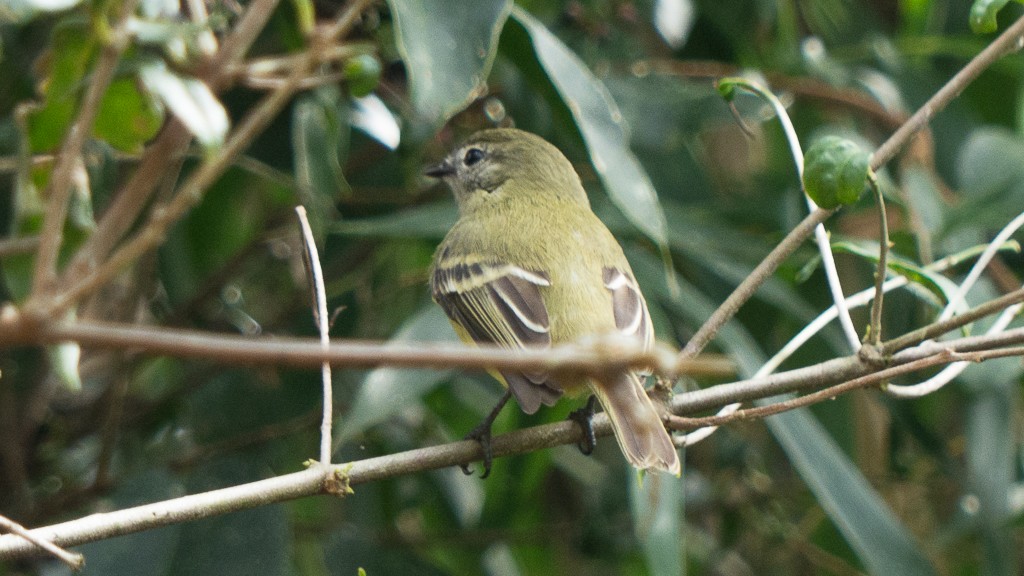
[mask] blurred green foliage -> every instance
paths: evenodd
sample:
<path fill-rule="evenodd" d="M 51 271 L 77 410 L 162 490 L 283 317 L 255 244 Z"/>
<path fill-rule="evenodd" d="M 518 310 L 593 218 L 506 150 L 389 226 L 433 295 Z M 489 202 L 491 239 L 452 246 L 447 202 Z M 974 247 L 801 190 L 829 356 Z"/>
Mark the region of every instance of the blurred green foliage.
<path fill-rule="evenodd" d="M 243 334 L 314 335 L 292 206 L 306 204 L 319 237 L 335 338 L 445 341 L 454 335 L 428 294 L 425 278 L 433 249 L 455 217 L 454 203 L 420 171 L 477 128 L 509 124 L 538 133 L 560 147 L 577 166 L 596 211 L 621 240 L 647 296 L 659 338 L 678 347 L 805 213 L 799 182 L 783 133 L 754 96 L 737 92 L 732 101 L 754 136 L 745 136 L 712 80 L 741 73 L 771 87 L 786 104 L 805 146 L 823 134 L 841 134 L 870 151 L 991 39 L 971 32 L 1004 27 L 1023 12 L 1016 3 L 976 1 L 537 0 L 387 0 L 369 9 L 346 42 L 336 76 L 298 96 L 174 229 L 162 247 L 80 307 L 79 318 L 139 322 Z M 105 574 L 489 574 L 900 574 L 1015 575 L 1022 569 L 1024 462 L 1019 361 L 1009 360 L 974 367 L 944 390 L 918 400 L 894 400 L 869 389 L 800 412 L 729 426 L 687 451 L 683 480 L 648 476 L 641 484 L 609 440 L 588 459 L 569 447 L 498 460 L 486 481 L 447 469 L 359 486 L 347 499 L 312 498 L 88 544 L 86 573 Z M 61 388 L 46 354 L 30 348 L 0 351 L 0 513 L 34 526 L 296 471 L 317 450 L 319 370 L 251 369 L 117 351 L 82 350 L 80 392 Z M 943 277 L 924 265 L 986 242 L 1024 207 L 1024 74 L 1020 56 L 1010 56 L 982 75 L 892 164 L 879 172 L 893 231 L 892 271 L 911 277 L 918 289 L 886 298 L 883 338 L 927 323 L 965 271 L 965 264 Z M 180 119 L 202 141 L 161 184 L 163 197 L 221 142 L 220 114 L 236 123 L 257 105 L 267 85 L 241 75 L 217 96 L 198 80 L 204 31 L 163 2 L 142 0 L 132 41 L 105 96 L 83 156 L 89 186 L 78 194 L 63 256 L 70 256 L 137 165 L 137 156 L 172 116 Z M 19 2 L 0 10 L 0 220 L 5 238 L 37 232 L 52 159 L 76 116 L 117 2 Z M 472 429 L 498 399 L 499 387 L 485 374 L 385 368 L 335 371 L 336 461 L 356 460 L 456 440 Z M 810 244 L 791 257 L 712 344 L 747 377 L 831 302 Z M 862 197 L 828 222 L 847 295 L 871 286 L 878 243 L 874 200 Z M 344 5 L 295 1 L 281 3 L 249 54 L 266 59 L 298 52 L 313 22 L 332 18 Z M 20 304 L 30 283 L 31 253 L 0 259 L 0 289 L 5 300 Z M 997 269 L 968 298 L 974 304 L 1019 284 L 1024 261 L 1008 250 Z M 831 326 L 783 367 L 807 365 L 850 353 L 838 329 Z M 580 402 L 569 400 L 533 416 L 508 408 L 497 420 L 497 432 L 560 419 Z M 210 26 L 220 35 L 230 31 L 248 4 L 210 2 Z M 0 565 L 0 575 L 66 572 L 49 561 Z M 853 318 L 862 329 L 868 313 L 857 309 Z M 686 380 L 679 389 L 717 383 Z"/>

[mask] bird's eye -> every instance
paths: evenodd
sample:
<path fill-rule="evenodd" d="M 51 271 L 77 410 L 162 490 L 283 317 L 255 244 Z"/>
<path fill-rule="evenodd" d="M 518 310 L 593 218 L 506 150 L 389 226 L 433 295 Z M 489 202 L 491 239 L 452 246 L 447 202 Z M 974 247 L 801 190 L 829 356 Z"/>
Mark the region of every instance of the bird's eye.
<path fill-rule="evenodd" d="M 471 166 L 477 163 L 483 159 L 485 155 L 484 151 L 478 148 L 471 148 L 466 151 L 464 158 L 464 162 L 466 166 Z"/>

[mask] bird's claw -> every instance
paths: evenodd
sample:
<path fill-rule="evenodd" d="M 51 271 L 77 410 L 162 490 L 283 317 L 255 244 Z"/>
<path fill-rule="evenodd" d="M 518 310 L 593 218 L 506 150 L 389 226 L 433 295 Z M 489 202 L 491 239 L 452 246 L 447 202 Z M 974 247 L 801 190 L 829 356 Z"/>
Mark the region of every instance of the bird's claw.
<path fill-rule="evenodd" d="M 491 445 L 491 421 L 485 421 L 472 430 L 464 439 L 477 441 L 480 445 L 483 452 L 483 471 L 480 477 L 484 479 L 488 477 L 491 471 L 493 457 Z M 474 474 L 468 463 L 459 465 L 463 473 L 468 476 Z"/>
<path fill-rule="evenodd" d="M 591 455 L 596 445 L 596 438 L 592 424 L 592 420 L 595 413 L 596 403 L 596 397 L 591 395 L 586 405 L 583 407 L 573 411 L 568 415 L 568 419 L 577 423 L 580 427 L 583 433 L 584 438 L 577 446 L 581 453 L 588 456 Z"/>

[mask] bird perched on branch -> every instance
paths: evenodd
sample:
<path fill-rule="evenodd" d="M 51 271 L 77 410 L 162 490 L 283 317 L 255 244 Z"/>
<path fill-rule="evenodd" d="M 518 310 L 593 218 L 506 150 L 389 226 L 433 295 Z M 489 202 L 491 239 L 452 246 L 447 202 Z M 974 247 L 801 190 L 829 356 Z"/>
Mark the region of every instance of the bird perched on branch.
<path fill-rule="evenodd" d="M 460 216 L 435 252 L 431 275 L 432 294 L 464 341 L 496 344 L 508 348 L 546 348 L 590 337 L 619 334 L 635 338 L 648 347 L 653 344 L 653 331 L 646 303 L 619 244 L 590 208 L 589 201 L 573 166 L 557 148 L 536 135 L 514 129 L 491 129 L 476 133 L 438 164 L 427 169 L 426 174 L 443 180 L 453 190 Z M 486 420 L 469 435 L 481 442 L 485 452 L 484 477 L 490 472 L 490 426 L 511 395 L 525 412 L 532 415 L 542 404 L 552 406 L 564 392 L 573 395 L 590 389 L 610 418 L 616 438 L 626 459 L 638 469 L 657 469 L 680 475 L 680 459 L 656 407 L 644 390 L 640 375 L 629 370 L 599 378 L 555 376 L 542 371 L 502 371 L 493 373 L 507 388 L 505 395 Z M 594 438 L 588 419 L 576 412 L 592 449 Z M 588 405 L 593 414 L 593 395 Z"/>

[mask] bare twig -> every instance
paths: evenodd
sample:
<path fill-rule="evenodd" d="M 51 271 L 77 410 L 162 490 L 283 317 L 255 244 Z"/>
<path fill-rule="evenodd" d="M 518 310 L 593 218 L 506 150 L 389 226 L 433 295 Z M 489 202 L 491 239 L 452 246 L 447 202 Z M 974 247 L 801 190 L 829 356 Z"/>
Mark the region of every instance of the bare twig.
<path fill-rule="evenodd" d="M 856 355 L 833 359 L 809 366 L 772 374 L 760 375 L 746 380 L 721 384 L 675 396 L 670 403 L 669 410 L 677 414 L 713 409 L 731 404 L 764 398 L 784 393 L 824 387 L 870 374 L 874 369 Z M 959 354 L 996 349 L 1024 344 L 1024 327 L 1004 332 L 956 339 L 935 343 L 924 343 L 916 347 L 906 349 L 891 356 L 888 360 L 888 366 L 898 366 L 932 356 L 942 351 L 949 350 Z"/>
<path fill-rule="evenodd" d="M 890 385 L 885 387 L 886 393 L 901 398 L 917 398 L 932 393 L 936 391 L 951 381 L 965 369 L 969 361 L 960 361 L 947 366 L 937 374 L 920 383 L 905 385 Z M 1018 303 L 1003 310 L 986 332 L 985 337 L 997 336 L 1002 333 L 1010 323 L 1020 312 L 1024 304 Z"/>
<path fill-rule="evenodd" d="M 327 48 L 334 40 L 352 27 L 361 13 L 374 0 L 354 0 L 337 20 L 312 39 L 311 47 L 291 72 L 284 84 L 266 96 L 239 124 L 231 136 L 219 151 L 200 165 L 182 185 L 175 197 L 165 204 L 154 209 L 148 222 L 140 231 L 112 254 L 108 260 L 82 278 L 78 279 L 50 300 L 46 309 L 51 314 L 70 306 L 80 298 L 108 282 L 126 266 L 161 243 L 170 227 L 182 217 L 203 197 L 204 193 L 276 116 L 298 89 L 301 79 L 307 76 L 312 66 L 317 62 L 319 53 Z"/>
<path fill-rule="evenodd" d="M 872 154 L 870 166 L 875 171 L 892 159 L 914 134 L 926 126 L 931 117 L 946 106 L 972 81 L 983 71 L 1002 56 L 1018 48 L 1018 41 L 1024 34 L 1024 17 L 1021 17 L 955 75 L 884 143 Z M 757 289 L 804 239 L 813 232 L 815 226 L 829 217 L 836 211 L 819 209 L 809 215 L 795 228 L 786 237 L 733 292 L 700 328 L 680 354 L 684 358 L 692 358 L 702 350 L 718 331 L 754 293 Z"/>
<path fill-rule="evenodd" d="M 163 175 L 177 163 L 167 160 L 179 158 L 186 150 L 191 137 L 187 129 L 177 120 L 172 117 L 154 142 L 148 146 L 139 164 L 129 180 L 116 195 L 97 223 L 96 229 L 76 252 L 63 275 L 60 284 L 68 286 L 89 275 L 110 253 L 116 245 L 135 224 L 138 217 L 146 206 L 155 188 L 163 179 Z M 223 43 L 221 49 L 208 65 L 209 73 L 203 75 L 214 90 L 225 86 L 224 71 L 227 66 L 241 58 L 263 28 L 273 12 L 279 0 L 256 0 L 248 6 L 244 15 Z"/>
<path fill-rule="evenodd" d="M 924 128 L 933 116 L 943 109 L 965 89 L 968 85 L 997 60 L 1007 54 L 1020 49 L 1020 40 L 1024 35 L 1024 17 L 1022 17 L 1004 31 L 983 50 L 974 57 L 943 86 L 884 142 L 872 155 L 871 168 L 876 171 L 891 160 L 916 132 Z"/>
<path fill-rule="evenodd" d="M 736 421 L 758 419 L 830 400 L 842 394 L 858 389 L 885 384 L 890 379 L 936 366 L 958 362 L 980 362 L 991 359 L 1024 356 L 1024 347 L 1012 347 L 985 351 L 957 353 L 949 349 L 942 349 L 926 357 L 866 375 L 798 397 L 775 403 L 737 411 L 729 414 L 694 418 L 675 416 L 668 416 L 667 421 L 670 425 L 679 429 L 688 429 L 706 426 L 720 426 Z"/>
<path fill-rule="evenodd" d="M 819 208 L 803 219 L 758 265 L 736 288 L 691 338 L 680 354 L 681 359 L 693 358 L 702 351 L 721 328 L 774 272 L 777 268 L 813 231 L 815 227 L 833 214 L 836 210 L 827 210 Z"/>
<path fill-rule="evenodd" d="M 882 355 L 890 354 L 908 347 L 951 331 L 971 323 L 978 319 L 1001 311 L 1013 305 L 1024 301 L 1024 287 L 989 301 L 949 319 L 936 322 L 905 334 L 884 343 L 881 347 Z"/>
<path fill-rule="evenodd" d="M 245 13 L 232 30 L 230 35 L 222 43 L 220 49 L 208 65 L 208 73 L 204 75 L 214 90 L 218 90 L 224 87 L 231 77 L 225 72 L 243 57 L 249 48 L 263 30 L 276 8 L 279 0 L 255 0 L 247 6 Z"/>
<path fill-rule="evenodd" d="M 877 347 L 881 340 L 881 328 L 884 292 L 884 288 L 887 272 L 887 259 L 889 247 L 889 237 L 886 210 L 884 198 L 873 171 L 869 175 L 870 186 L 876 195 L 880 220 L 879 229 L 879 256 L 875 280 L 875 290 L 870 313 L 870 323 L 868 332 L 865 336 L 865 342 Z"/>
<path fill-rule="evenodd" d="M 408 367 L 563 371 L 594 374 L 609 370 L 633 367 L 652 367 L 660 374 L 720 373 L 725 367 L 720 360 L 705 361 L 700 358 L 680 361 L 677 355 L 661 347 L 647 352 L 628 340 L 597 341 L 591 345 L 566 345 L 547 350 L 512 351 L 496 347 L 475 347 L 419 343 L 405 345 L 359 341 L 334 342 L 326 351 L 318 340 L 290 338 L 248 338 L 235 335 L 212 335 L 206 332 L 81 321 L 69 324 L 50 323 L 44 326 L 10 318 L 0 324 L 0 346 L 74 341 L 85 347 L 106 347 L 141 350 L 159 354 L 212 359 L 222 363 L 289 365 L 312 367 L 329 360 L 334 366 L 365 367 L 385 365 Z M 864 375 L 872 370 L 855 355 L 787 372 L 688 392 L 675 397 L 670 405 L 674 412 L 703 409 L 818 385 L 827 385 Z M 894 354 L 889 360 L 893 365 L 912 361 L 946 348 L 959 352 L 975 351 L 1024 343 L 1024 328 L 997 334 L 928 344 Z M 982 305 L 963 315 L 972 318 L 993 313 L 1014 302 L 1004 297 Z M 1010 295 L 1024 301 L 1024 289 Z M 943 323 L 950 331 L 960 325 Z"/>
<path fill-rule="evenodd" d="M 26 237 L 8 238 L 0 240 L 0 258 L 20 254 L 30 253 L 38 248 L 39 244 L 39 236 L 24 236 Z"/>
<path fill-rule="evenodd" d="M 574 371 L 584 373 L 602 373 L 607 370 L 637 367 L 652 367 L 662 374 L 724 375 L 734 373 L 732 363 L 720 359 L 693 359 L 677 361 L 674 353 L 664 347 L 646 350 L 628 339 L 614 338 L 594 341 L 591 345 L 564 345 L 548 350 L 530 350 L 514 351 L 495 346 L 469 346 L 458 344 L 419 343 L 401 344 L 350 340 L 332 343 L 325 351 L 320 341 L 307 338 L 264 337 L 256 338 L 189 330 L 86 321 L 38 324 L 15 315 L 0 316 L 0 347 L 24 344 L 40 345 L 73 341 L 85 347 L 103 347 L 145 351 L 158 354 L 215 360 L 219 362 L 255 365 L 283 365 L 313 367 L 327 361 L 335 366 L 364 367 L 387 365 L 406 367 L 489 369 L 533 369 Z"/>
<path fill-rule="evenodd" d="M 7 532 L 25 540 L 33 546 L 45 551 L 63 562 L 76 571 L 81 569 L 85 565 L 85 560 L 81 553 L 74 552 L 70 552 L 51 542 L 40 535 L 28 530 L 16 522 L 0 515 L 0 528 Z"/>
<path fill-rule="evenodd" d="M 120 56 L 128 44 L 122 25 L 124 20 L 133 12 L 136 2 L 132 1 L 121 7 L 120 24 L 104 45 L 92 75 L 92 79 L 81 103 L 78 115 L 70 127 L 61 148 L 44 195 L 47 200 L 35 263 L 30 303 L 46 297 L 56 282 L 58 254 L 63 241 L 63 230 L 72 191 L 72 182 L 75 171 L 81 167 L 81 151 L 90 133 L 102 99 L 114 76 Z"/>
<path fill-rule="evenodd" d="M 121 238 L 132 228 L 157 185 L 161 182 L 166 171 L 176 165 L 189 144 L 190 134 L 183 124 L 172 117 L 154 142 L 147 147 L 139 164 L 126 184 L 121 188 L 100 218 L 94 231 L 76 251 L 69 264 L 60 284 L 69 286 L 72 278 L 85 278 L 103 261 Z"/>
<path fill-rule="evenodd" d="M 310 276 L 310 284 L 314 302 L 314 315 L 319 331 L 322 348 L 325 352 L 330 349 L 330 321 L 327 311 L 327 305 L 322 272 L 318 252 L 312 230 L 309 224 L 304 206 L 297 206 L 296 210 L 300 223 L 303 241 L 306 249 L 305 258 Z M 330 464 L 332 431 L 333 399 L 331 366 L 329 362 L 323 362 L 321 369 L 323 396 L 321 431 L 320 464 Z"/>
<path fill-rule="evenodd" d="M 814 234 L 829 289 L 836 307 L 842 329 L 852 350 L 856 350 L 861 344 L 849 313 L 832 252 L 829 236 L 822 223 L 814 227 Z M 782 102 L 767 88 L 754 82 L 742 80 L 735 85 L 753 92 L 769 103 L 773 109 L 782 127 L 792 154 L 800 187 L 810 212 L 817 210 L 818 206 L 806 193 L 803 186 L 804 164 L 804 155 L 795 129 Z"/>

